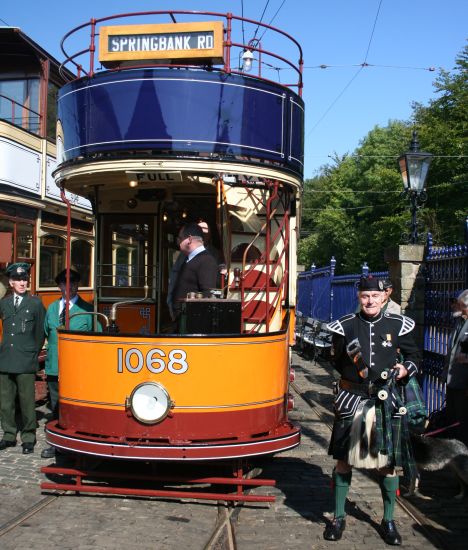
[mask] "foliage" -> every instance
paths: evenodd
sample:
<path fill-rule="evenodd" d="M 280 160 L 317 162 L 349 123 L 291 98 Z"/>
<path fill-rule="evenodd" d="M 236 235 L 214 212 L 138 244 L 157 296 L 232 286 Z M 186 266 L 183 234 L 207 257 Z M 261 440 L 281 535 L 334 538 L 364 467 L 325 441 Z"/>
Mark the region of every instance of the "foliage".
<path fill-rule="evenodd" d="M 390 121 L 385 128 L 376 126 L 367 134 L 353 154 L 334 159 L 334 164 L 322 167 L 319 175 L 305 182 L 303 200 L 301 239 L 298 250 L 299 261 L 308 267 L 314 262 L 317 266 L 328 265 L 332 255 L 337 259 L 337 272 L 359 272 L 363 262 L 367 261 L 372 271 L 385 269 L 384 248 L 400 244 L 410 218 L 407 198 L 403 196 L 401 179 L 397 159 L 409 146 L 413 129 L 417 129 L 421 147 L 434 155 L 427 182 L 428 201 L 418 214 L 425 231 L 431 231 L 437 244 L 459 242 L 463 239 L 463 222 L 467 212 L 468 179 L 466 159 L 468 155 L 466 138 L 468 94 L 468 45 L 456 60 L 456 67 L 452 73 L 441 71 L 434 85 L 437 96 L 427 106 L 413 104 L 413 121 Z"/>

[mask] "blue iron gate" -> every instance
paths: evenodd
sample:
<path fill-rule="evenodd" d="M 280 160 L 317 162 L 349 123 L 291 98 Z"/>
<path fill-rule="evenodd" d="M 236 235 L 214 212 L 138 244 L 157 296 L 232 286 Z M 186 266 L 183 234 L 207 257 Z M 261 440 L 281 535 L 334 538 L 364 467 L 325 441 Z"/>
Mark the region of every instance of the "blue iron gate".
<path fill-rule="evenodd" d="M 451 307 L 451 300 L 468 287 L 468 237 L 464 245 L 434 247 L 430 233 L 428 239 L 428 247 L 425 262 L 425 308 L 424 331 L 424 348 L 423 361 L 421 367 L 421 380 L 428 411 L 440 410 L 444 406 L 445 398 L 444 366 L 450 334 L 454 324 Z"/>
<path fill-rule="evenodd" d="M 328 267 L 317 268 L 313 264 L 310 271 L 299 273 L 297 284 L 297 312 L 304 317 L 308 317 L 323 322 L 329 322 L 349 313 L 355 312 L 358 304 L 357 297 L 357 283 L 362 276 L 370 275 L 382 278 L 388 277 L 388 272 L 369 272 L 368 266 L 364 262 L 361 274 L 335 275 L 336 260 L 333 256 Z"/>

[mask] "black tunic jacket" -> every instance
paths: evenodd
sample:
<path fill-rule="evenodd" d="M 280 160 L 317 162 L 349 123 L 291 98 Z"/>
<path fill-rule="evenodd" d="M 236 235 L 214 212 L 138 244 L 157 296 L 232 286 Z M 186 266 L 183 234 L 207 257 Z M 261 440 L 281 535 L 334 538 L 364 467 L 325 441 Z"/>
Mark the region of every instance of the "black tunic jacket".
<path fill-rule="evenodd" d="M 378 380 L 382 371 L 393 367 L 399 360 L 399 352 L 403 357 L 402 363 L 407 369 L 410 377 L 417 372 L 417 365 L 419 358 L 418 349 L 411 333 L 415 325 L 413 320 L 403 315 L 381 312 L 378 316 L 371 318 L 367 317 L 362 313 L 347 315 L 338 320 L 328 324 L 328 329 L 333 332 L 332 355 L 332 361 L 342 378 L 357 383 L 368 383 Z M 356 366 L 348 355 L 347 348 L 348 344 L 356 339 L 360 342 L 363 363 L 368 369 L 368 375 L 366 379 L 360 377 Z"/>

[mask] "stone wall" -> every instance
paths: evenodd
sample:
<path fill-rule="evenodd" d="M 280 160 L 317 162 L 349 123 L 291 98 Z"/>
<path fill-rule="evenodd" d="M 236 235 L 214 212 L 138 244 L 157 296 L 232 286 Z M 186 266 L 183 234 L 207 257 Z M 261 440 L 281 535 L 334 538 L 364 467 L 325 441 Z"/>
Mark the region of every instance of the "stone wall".
<path fill-rule="evenodd" d="M 402 313 L 412 318 L 416 323 L 416 329 L 415 336 L 422 350 L 423 343 L 424 323 L 424 276 L 423 272 L 424 262 L 424 245 L 398 245 L 398 246 L 386 249 L 384 254 L 385 260 L 389 265 L 389 275 L 394 287 L 392 295 L 392 299 L 400 304 L 402 309 Z"/>

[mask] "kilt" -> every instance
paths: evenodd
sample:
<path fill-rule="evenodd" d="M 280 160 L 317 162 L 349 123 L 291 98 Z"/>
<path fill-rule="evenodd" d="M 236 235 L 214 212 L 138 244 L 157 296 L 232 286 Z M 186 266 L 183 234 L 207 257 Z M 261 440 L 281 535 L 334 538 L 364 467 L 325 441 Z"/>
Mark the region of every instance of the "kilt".
<path fill-rule="evenodd" d="M 369 452 L 376 455 L 379 453 L 388 457 L 385 467 L 394 468 L 398 474 L 403 470 L 406 476 L 410 478 L 416 474 L 416 467 L 414 463 L 409 436 L 408 424 L 406 416 L 395 415 L 388 400 L 383 402 L 377 398 L 364 399 L 364 407 L 375 406 L 375 423 L 372 436 L 369 442 Z M 341 411 L 335 410 L 335 416 L 328 454 L 337 460 L 341 460 L 349 463 L 349 458 L 351 439 L 351 431 L 356 415 L 356 411 L 352 414 L 347 413 L 343 415 Z"/>

